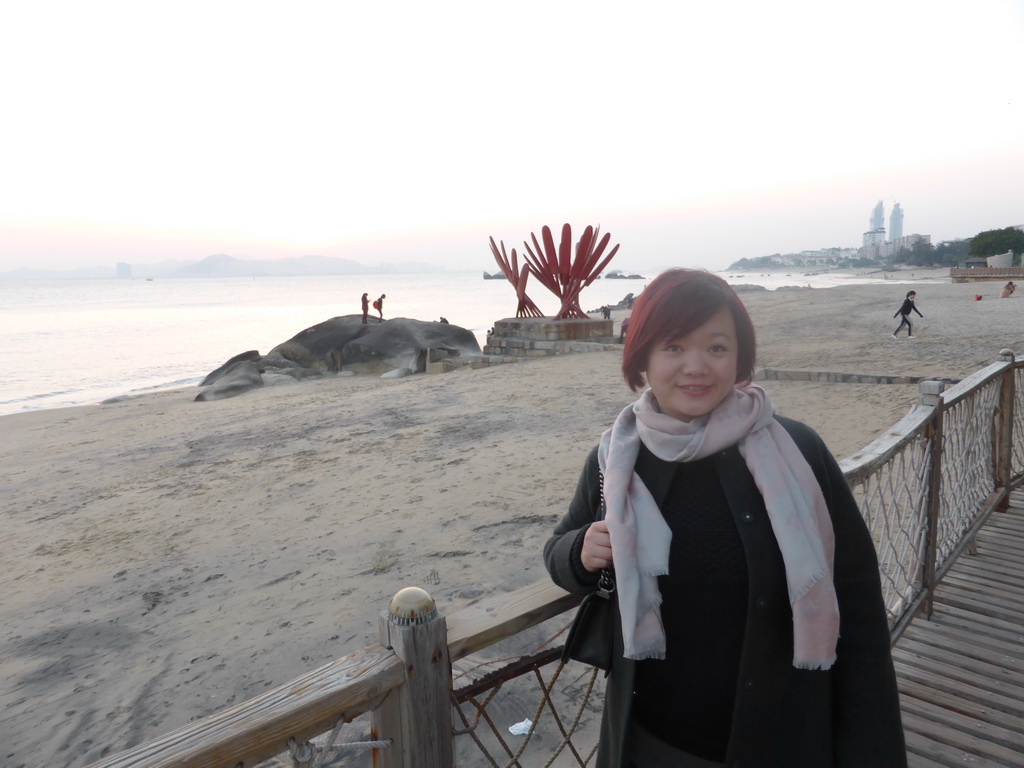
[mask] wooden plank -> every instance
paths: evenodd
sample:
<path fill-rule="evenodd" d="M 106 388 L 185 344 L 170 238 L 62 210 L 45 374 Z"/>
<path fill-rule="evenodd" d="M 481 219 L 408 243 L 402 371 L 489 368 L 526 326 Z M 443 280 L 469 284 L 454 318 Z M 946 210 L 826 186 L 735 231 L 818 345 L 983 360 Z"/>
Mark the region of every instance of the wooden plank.
<path fill-rule="evenodd" d="M 954 682 L 959 685 L 969 685 L 995 693 L 1006 699 L 1000 707 L 1019 708 L 1024 701 L 1024 688 L 1013 681 L 1008 681 L 996 676 L 989 676 L 975 669 L 970 669 L 971 665 L 948 653 L 944 658 L 939 654 L 909 652 L 905 649 L 894 650 L 894 662 L 942 677 L 947 681 L 943 684 L 935 683 L 948 690 L 956 690 L 946 687 Z"/>
<path fill-rule="evenodd" d="M 1010 532 L 986 527 L 981 531 L 982 535 L 977 538 L 979 545 L 979 554 L 997 553 L 1005 559 L 1018 560 L 1024 555 L 1024 543 L 1019 532 Z"/>
<path fill-rule="evenodd" d="M 945 604 L 952 605 L 983 615 L 998 619 L 1002 621 L 1011 622 L 1018 620 L 1019 611 L 1003 603 L 989 601 L 980 596 L 948 587 L 943 587 L 940 594 L 937 590 L 935 601 Z"/>
<path fill-rule="evenodd" d="M 1007 564 L 1019 564 L 1024 563 L 1024 549 L 1015 546 L 1000 538 L 986 536 L 976 539 L 976 543 L 979 553 Z"/>
<path fill-rule="evenodd" d="M 958 768 L 962 766 L 970 766 L 974 768 L 1006 768 L 1008 764 L 984 759 L 974 754 L 955 748 L 914 731 L 905 728 L 905 736 L 908 752 L 908 768 L 939 766 L 946 768 Z M 904 719 L 904 723 L 916 721 L 909 715 Z M 1019 763 L 1012 763 L 1008 765 L 1019 765 Z"/>
<path fill-rule="evenodd" d="M 990 521 L 991 529 L 1002 531 L 1008 533 L 1024 535 L 1024 516 L 1019 513 L 1021 511 L 1012 508 L 1004 512 L 1000 512 L 993 515 Z M 1010 500 L 1011 508 L 1014 502 L 1015 495 L 1011 493 Z M 1018 495 L 1018 498 L 1024 499 L 1024 495 Z"/>
<path fill-rule="evenodd" d="M 404 666 L 392 651 L 379 645 L 374 645 L 343 657 L 263 694 L 210 717 L 192 723 L 146 744 L 92 764 L 91 768 L 221 768 L 226 765 L 247 768 L 285 751 L 289 737 L 304 741 L 331 729 L 340 718 L 349 721 L 375 707 L 386 693 L 404 681 Z"/>
<path fill-rule="evenodd" d="M 1024 521 L 997 512 L 993 514 L 987 522 L 984 530 L 985 536 L 993 540 L 1020 543 L 1022 535 L 1024 535 Z"/>
<path fill-rule="evenodd" d="M 1004 549 L 988 542 L 981 542 L 979 545 L 979 554 L 985 558 L 987 565 L 1011 571 L 1024 569 L 1024 558 L 1012 552 L 1008 552 Z"/>
<path fill-rule="evenodd" d="M 987 596 L 960 589 L 953 585 L 947 585 L 942 588 L 941 594 L 936 594 L 935 600 L 939 603 L 957 606 L 981 616 L 988 616 L 1011 624 L 1020 621 L 1021 614 L 1019 608 L 1008 601 L 1002 601 L 991 599 Z"/>
<path fill-rule="evenodd" d="M 886 433 L 870 443 L 862 449 L 841 461 L 840 465 L 848 484 L 852 487 L 858 484 L 884 464 L 892 455 L 901 450 L 909 443 L 917 439 L 927 423 L 935 417 L 935 409 L 915 404 L 905 416 L 889 428 Z"/>
<path fill-rule="evenodd" d="M 993 604 L 997 603 L 1001 604 L 1009 610 L 1021 614 L 1020 606 L 1024 604 L 1024 585 L 1017 586 L 1010 584 L 1001 583 L 993 579 L 986 579 L 979 575 L 959 571 L 948 575 L 943 581 L 944 586 L 966 592 L 970 592 L 986 598 Z"/>
<path fill-rule="evenodd" d="M 1006 536 L 990 535 L 985 531 L 985 535 L 976 539 L 978 557 L 991 559 L 1008 563 L 1019 563 L 1024 561 L 1024 549 L 1020 546 L 1021 540 L 1015 536 L 1011 538 Z"/>
<path fill-rule="evenodd" d="M 990 644 L 979 641 L 968 633 L 960 634 L 954 629 L 936 629 L 929 633 L 918 633 L 907 638 L 908 642 L 929 646 L 954 655 L 985 662 L 1010 670 L 1020 670 L 1022 666 L 1022 649 L 995 642 Z M 913 650 L 913 646 L 907 645 L 907 650 Z"/>
<path fill-rule="evenodd" d="M 994 760 L 1012 760 L 1011 765 L 1021 758 L 1017 749 L 1021 742 L 1020 731 L 1003 728 L 938 707 L 921 700 L 907 697 L 903 702 L 903 717 L 922 718 L 928 725 L 913 730 L 948 744 L 956 745 L 983 758 Z"/>
<path fill-rule="evenodd" d="M 1011 641 L 1024 641 L 1024 626 L 1020 622 L 1003 620 L 983 615 L 971 610 L 947 604 L 940 601 L 931 619 L 924 623 L 932 622 L 943 625 L 947 624 L 955 626 L 974 628 L 990 636 Z"/>
<path fill-rule="evenodd" d="M 976 560 L 963 564 L 957 563 L 952 572 L 957 573 L 962 580 L 971 578 L 983 580 L 990 579 L 995 586 L 1021 589 L 1024 585 L 1024 580 L 1020 575 L 1024 570 L 1024 558 L 1019 564 L 1013 560 L 987 553 L 984 560 Z"/>
<path fill-rule="evenodd" d="M 548 580 L 543 580 L 510 593 L 499 594 L 482 600 L 448 617 L 448 645 L 450 657 L 453 662 L 494 643 L 575 608 L 580 602 L 583 596 L 568 593 Z"/>
<path fill-rule="evenodd" d="M 994 513 L 984 528 L 985 537 L 994 541 L 1005 542 L 1021 542 L 1024 537 L 1024 522 L 1015 518 L 1009 519 L 999 513 Z"/>
<path fill-rule="evenodd" d="M 1011 585 L 1024 585 L 1024 579 L 1021 575 L 1021 569 L 1009 565 L 1003 562 L 989 558 L 983 561 L 975 561 L 973 557 L 962 557 L 953 570 L 958 573 L 968 574 L 982 578 L 990 578 L 997 583 Z"/>
<path fill-rule="evenodd" d="M 962 698 L 967 701 L 983 704 L 1020 717 L 1024 717 L 1024 700 L 1018 697 L 1009 696 L 986 687 L 988 681 L 975 679 L 968 681 L 960 680 L 945 674 L 945 666 L 931 664 L 911 665 L 900 660 L 895 663 L 898 680 L 919 683 L 936 691 L 948 693 Z"/>
<path fill-rule="evenodd" d="M 998 547 L 1013 556 L 1020 556 L 1024 551 L 1024 543 L 1016 531 L 1011 532 L 995 528 L 983 528 L 978 538 L 978 541 L 991 547 Z"/>
<path fill-rule="evenodd" d="M 936 762 L 922 755 L 909 751 L 909 742 L 907 756 L 908 768 L 945 768 L 945 764 Z"/>
<path fill-rule="evenodd" d="M 959 595 L 968 594 L 976 595 L 980 599 L 985 599 L 990 605 L 1000 605 L 1007 611 L 1024 617 L 1024 585 L 1018 586 L 1003 583 L 995 579 L 987 579 L 981 574 L 959 571 L 954 574 L 947 574 L 940 588 L 942 590 L 948 589 L 956 591 Z M 941 599 L 937 590 L 936 599 Z"/>
<path fill-rule="evenodd" d="M 918 699 L 953 713 L 958 716 L 962 715 L 971 719 L 988 723 L 1016 733 L 1023 724 L 1019 715 L 997 709 L 986 703 L 969 700 L 955 694 L 937 691 L 930 687 L 913 681 L 900 681 L 899 689 L 902 699 Z"/>
<path fill-rule="evenodd" d="M 974 390 L 980 389 L 1005 372 L 1010 365 L 1006 362 L 1000 361 L 993 363 L 961 380 L 943 392 L 942 399 L 943 410 L 949 410 L 963 399 L 977 394 Z"/>
<path fill-rule="evenodd" d="M 1024 492 L 1021 490 L 1024 486 L 1019 486 L 1018 488 L 1010 491 L 1008 495 L 1008 504 L 1007 508 L 1001 511 L 999 516 L 1002 520 L 1012 524 L 1024 520 Z M 1017 453 L 1021 453 L 1020 448 Z"/>
<path fill-rule="evenodd" d="M 1021 569 L 1014 564 L 996 557 L 988 557 L 982 561 L 959 563 L 947 574 L 965 582 L 971 580 L 1001 588 L 1024 591 L 1024 578 L 1020 577 Z"/>
<path fill-rule="evenodd" d="M 1015 515 L 996 512 L 986 521 L 985 534 L 991 538 L 1011 541 L 1015 540 L 1019 542 L 1024 534 L 1024 521 Z"/>
<path fill-rule="evenodd" d="M 922 642 L 901 638 L 900 649 L 903 654 L 912 654 L 952 665 L 956 665 L 967 672 L 983 677 L 1007 686 L 1013 686 L 1019 688 L 1024 696 L 1024 671 L 1019 664 L 1007 666 L 964 656 L 957 653 Z"/>
<path fill-rule="evenodd" d="M 925 628 L 912 624 L 903 636 L 918 641 L 949 648 L 970 657 L 986 659 L 1000 659 L 1003 664 L 1012 663 L 1020 666 L 1024 661 L 1024 649 L 1017 641 L 1006 641 L 984 635 L 976 630 L 966 629 L 960 627 L 931 624 Z"/>

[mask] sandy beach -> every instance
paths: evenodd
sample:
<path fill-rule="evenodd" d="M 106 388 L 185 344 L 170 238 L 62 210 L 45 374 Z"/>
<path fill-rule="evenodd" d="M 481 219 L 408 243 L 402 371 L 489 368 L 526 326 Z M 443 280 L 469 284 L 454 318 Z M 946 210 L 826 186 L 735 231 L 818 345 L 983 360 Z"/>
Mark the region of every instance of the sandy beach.
<path fill-rule="evenodd" d="M 617 350 L 405 379 L 332 378 L 258 390 L 233 399 L 196 404 L 194 388 L 155 393 L 122 402 L 1 416 L 0 474 L 5 558 L 0 605 L 0 761 L 4 766 L 82 766 L 222 709 L 377 640 L 376 618 L 394 592 L 407 585 L 425 586 L 447 614 L 480 598 L 545 579 L 540 547 L 566 506 L 586 454 L 620 409 L 635 398 L 622 381 Z M 759 332 L 758 366 L 790 370 L 962 378 L 988 364 L 1003 347 L 1024 354 L 1024 297 L 996 300 L 1000 283 L 918 285 L 916 339 L 892 340 L 893 315 L 910 286 L 880 282 L 876 285 L 741 294 Z M 778 411 L 814 426 L 839 458 L 848 456 L 884 432 L 917 398 L 917 386 L 766 381 Z"/>

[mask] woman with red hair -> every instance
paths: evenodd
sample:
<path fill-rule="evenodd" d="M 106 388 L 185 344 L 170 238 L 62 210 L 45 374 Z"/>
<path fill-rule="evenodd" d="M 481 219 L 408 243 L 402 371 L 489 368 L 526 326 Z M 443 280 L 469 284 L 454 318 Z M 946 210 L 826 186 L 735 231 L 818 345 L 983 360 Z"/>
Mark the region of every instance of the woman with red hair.
<path fill-rule="evenodd" d="M 703 271 L 677 269 L 656 277 L 636 301 L 625 342 L 622 371 L 631 390 L 644 390 L 636 402 L 622 411 L 587 459 L 568 511 L 545 546 L 545 563 L 555 583 L 576 594 L 594 591 L 603 570 L 614 571 L 617 628 L 605 699 L 597 768 L 647 768 L 731 765 L 768 768 L 905 767 L 906 757 L 887 621 L 873 542 L 839 467 L 817 434 L 799 422 L 776 416 L 766 392 L 752 383 L 756 348 L 754 327 L 740 299 L 724 280 Z"/>

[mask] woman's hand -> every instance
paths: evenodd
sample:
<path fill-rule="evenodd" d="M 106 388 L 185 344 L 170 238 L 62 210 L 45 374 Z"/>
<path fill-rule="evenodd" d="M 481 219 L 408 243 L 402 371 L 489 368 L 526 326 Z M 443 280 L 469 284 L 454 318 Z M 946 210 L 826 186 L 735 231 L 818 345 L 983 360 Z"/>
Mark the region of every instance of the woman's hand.
<path fill-rule="evenodd" d="M 612 556 L 611 541 L 607 525 L 603 519 L 591 524 L 584 536 L 583 545 L 581 551 L 581 563 L 588 572 L 595 572 L 603 568 L 612 567 Z"/>

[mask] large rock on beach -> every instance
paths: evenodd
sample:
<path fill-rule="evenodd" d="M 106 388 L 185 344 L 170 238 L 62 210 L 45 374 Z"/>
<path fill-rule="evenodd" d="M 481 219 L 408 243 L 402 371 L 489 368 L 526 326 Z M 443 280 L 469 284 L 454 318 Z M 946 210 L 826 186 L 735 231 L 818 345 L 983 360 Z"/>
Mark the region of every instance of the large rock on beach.
<path fill-rule="evenodd" d="M 238 360 L 229 365 L 223 366 L 214 373 L 218 373 L 213 383 L 205 388 L 194 400 L 198 401 L 210 401 L 224 399 L 236 396 L 257 387 L 264 386 L 260 367 L 251 360 Z"/>
<path fill-rule="evenodd" d="M 210 373 L 197 386 L 204 387 L 211 385 L 221 378 L 239 362 L 248 361 L 258 361 L 261 356 L 257 350 L 252 350 L 238 354 L 231 358 L 222 365 Z"/>
<path fill-rule="evenodd" d="M 479 344 L 471 331 L 451 324 L 402 318 L 396 318 L 382 322 L 372 319 L 364 325 L 360 314 L 332 318 L 305 330 L 275 347 L 266 356 L 253 349 L 236 355 L 205 377 L 199 386 L 206 388 L 195 400 L 214 400 L 234 396 L 264 383 L 261 374 L 267 374 L 278 384 L 284 375 L 297 380 L 341 372 L 382 374 L 398 370 L 405 374 L 425 371 L 427 350 L 435 350 L 448 357 L 481 354 Z"/>
<path fill-rule="evenodd" d="M 448 358 L 481 353 L 478 342 L 471 331 L 448 323 L 427 322 L 405 318 L 394 318 L 376 326 L 368 325 L 372 330 L 349 341 L 341 349 L 337 357 L 344 368 L 364 372 L 381 372 L 404 368 L 416 373 L 425 372 L 427 349 L 442 351 Z"/>

